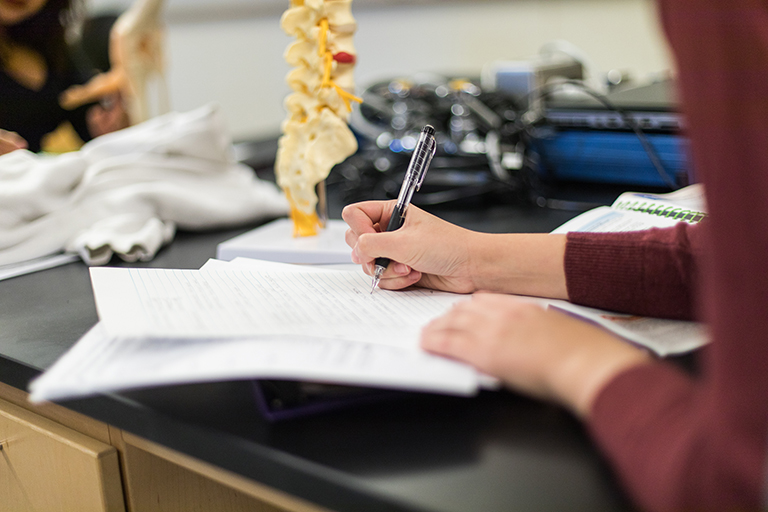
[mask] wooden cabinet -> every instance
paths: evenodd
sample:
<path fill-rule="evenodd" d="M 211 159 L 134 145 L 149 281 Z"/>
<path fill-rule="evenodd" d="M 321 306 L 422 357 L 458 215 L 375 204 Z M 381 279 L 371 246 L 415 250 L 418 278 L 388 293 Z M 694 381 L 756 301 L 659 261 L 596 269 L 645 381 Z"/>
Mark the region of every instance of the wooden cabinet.
<path fill-rule="evenodd" d="M 325 509 L 248 479 L 125 432 L 112 432 L 112 437 L 123 458 L 123 479 L 130 510 L 144 512 L 330 512 Z"/>
<path fill-rule="evenodd" d="M 81 512 L 124 512 L 125 508 L 118 456 L 116 448 L 50 420 L 4 400 L 0 400 L 0 497 L 0 511 L 19 512 L 31 511 L 64 512 L 76 511 Z"/>
<path fill-rule="evenodd" d="M 151 442 L 52 403 L 33 405 L 27 401 L 27 393 L 0 382 L 0 512 L 88 512 L 92 511 L 129 512 L 329 512 L 325 509 L 266 486 Z"/>

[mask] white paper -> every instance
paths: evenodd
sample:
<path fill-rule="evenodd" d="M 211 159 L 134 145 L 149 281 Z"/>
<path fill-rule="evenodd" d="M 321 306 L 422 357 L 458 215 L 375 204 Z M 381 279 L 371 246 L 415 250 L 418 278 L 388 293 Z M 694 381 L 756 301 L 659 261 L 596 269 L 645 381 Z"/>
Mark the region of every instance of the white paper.
<path fill-rule="evenodd" d="M 659 194 L 640 192 L 626 192 L 620 195 L 614 202 L 612 206 L 617 209 L 631 209 L 635 207 L 640 208 L 653 209 L 655 205 L 664 206 L 669 206 L 705 213 L 707 210 L 704 195 L 704 188 L 702 184 L 694 184 L 669 193 Z"/>
<path fill-rule="evenodd" d="M 80 260 L 79 255 L 72 253 L 62 253 L 43 257 L 14 264 L 4 265 L 0 265 L 0 280 L 7 279 L 59 266 Z"/>
<path fill-rule="evenodd" d="M 685 212 L 698 212 L 705 214 L 706 210 L 703 187 L 699 184 L 694 184 L 676 191 L 664 194 L 656 194 L 636 192 L 625 192 L 616 199 L 611 206 L 598 207 L 583 213 L 560 226 L 551 232 L 561 234 L 569 232 L 621 232 L 634 231 L 658 227 L 670 227 L 682 221 L 673 215 Z M 671 216 L 655 215 L 646 211 L 666 212 Z M 695 217 L 700 220 L 700 216 Z"/>
<path fill-rule="evenodd" d="M 583 213 L 555 229 L 552 233 L 561 234 L 569 232 L 620 232 L 635 231 L 657 227 L 671 227 L 679 222 L 675 220 L 631 211 L 620 211 L 607 206 L 602 206 Z"/>
<path fill-rule="evenodd" d="M 226 339 L 200 339 L 196 340 L 156 339 L 133 340 L 114 338 L 107 335 L 101 324 L 97 324 L 49 369 L 30 384 L 30 401 L 59 400 L 142 387 L 212 381 L 265 378 L 292 379 L 468 395 L 477 391 L 478 376 L 475 370 L 466 365 L 425 353 L 366 343 L 296 338 L 278 340 Z"/>
<path fill-rule="evenodd" d="M 359 264 L 349 263 L 315 264 L 302 264 L 284 263 L 245 257 L 237 257 L 228 262 L 230 265 L 229 269 L 238 268 L 256 270 L 272 270 L 295 271 L 316 271 L 339 270 L 355 271 L 364 274 L 362 268 Z"/>
<path fill-rule="evenodd" d="M 287 335 L 263 336 L 256 338 L 201 338 L 193 339 L 141 338 L 135 339 L 110 336 L 105 330 L 102 322 L 94 327 L 48 370 L 30 385 L 32 401 L 56 400 L 149 386 L 224 380 L 267 378 L 292 379 L 466 395 L 476 393 L 478 386 L 493 387 L 498 385 L 496 380 L 479 374 L 467 365 L 407 347 L 397 347 L 395 343 L 379 344 L 324 338 Z M 232 261 L 208 260 L 199 273 L 213 272 L 214 279 L 221 270 L 242 268 L 279 273 L 337 273 L 324 266 L 304 266 L 241 258 Z M 368 283 L 370 279 L 358 268 L 352 271 Z"/>
<path fill-rule="evenodd" d="M 577 305 L 564 301 L 553 301 L 548 306 L 576 315 L 581 318 L 595 323 L 631 342 L 649 349 L 661 357 L 665 356 L 686 353 L 706 345 L 709 341 L 709 336 L 705 325 L 697 322 L 666 319 L 638 316 L 603 310 Z"/>
<path fill-rule="evenodd" d="M 418 350 L 419 330 L 434 318 L 444 313 L 458 300 L 466 300 L 466 296 L 422 289 L 403 291 L 378 290 L 370 294 L 370 277 L 356 271 L 298 272 L 236 270 L 224 271 L 106 268 L 91 268 L 91 276 L 99 316 L 109 336 L 132 338 L 210 338 L 299 336 L 364 342 Z"/>
<path fill-rule="evenodd" d="M 217 259 L 209 259 L 200 269 L 201 271 L 242 269 L 264 271 L 311 272 L 321 272 L 331 270 L 342 270 L 355 271 L 364 274 L 360 265 L 354 264 L 320 264 L 316 265 L 284 263 L 259 259 L 242 257 L 238 257 L 229 261 Z"/>

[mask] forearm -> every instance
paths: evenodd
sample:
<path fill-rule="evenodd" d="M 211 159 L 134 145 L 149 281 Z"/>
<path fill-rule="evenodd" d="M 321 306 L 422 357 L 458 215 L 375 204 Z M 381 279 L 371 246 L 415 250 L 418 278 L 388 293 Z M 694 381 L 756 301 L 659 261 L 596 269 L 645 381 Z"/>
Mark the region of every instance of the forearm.
<path fill-rule="evenodd" d="M 568 299 L 564 269 L 564 259 L 566 240 L 565 235 L 540 234 L 497 234 L 475 233 L 468 241 L 470 255 L 470 273 L 477 289 L 481 290 L 560 299 Z"/>
<path fill-rule="evenodd" d="M 697 255 L 701 239 L 699 227 L 681 223 L 670 228 L 618 233 L 568 233 L 564 264 L 568 296 L 572 302 L 589 306 L 647 316 L 683 319 L 693 319 L 695 315 L 695 304 L 697 273 Z"/>

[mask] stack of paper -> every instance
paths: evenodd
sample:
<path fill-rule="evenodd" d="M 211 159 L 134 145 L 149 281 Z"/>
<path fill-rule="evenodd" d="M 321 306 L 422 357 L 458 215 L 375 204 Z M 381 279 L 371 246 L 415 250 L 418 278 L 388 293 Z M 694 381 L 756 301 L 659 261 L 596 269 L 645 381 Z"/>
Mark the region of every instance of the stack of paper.
<path fill-rule="evenodd" d="M 32 401 L 61 399 L 146 386 L 220 380 L 266 378 L 307 380 L 458 394 L 474 394 L 483 378 L 470 366 L 422 352 L 418 343 L 420 328 L 467 296 L 424 290 L 394 292 L 383 290 L 370 294 L 370 278 L 358 270 L 322 270 L 318 268 L 239 259 L 229 263 L 214 260 L 200 270 L 91 268 L 92 281 L 100 322 L 30 387 Z"/>

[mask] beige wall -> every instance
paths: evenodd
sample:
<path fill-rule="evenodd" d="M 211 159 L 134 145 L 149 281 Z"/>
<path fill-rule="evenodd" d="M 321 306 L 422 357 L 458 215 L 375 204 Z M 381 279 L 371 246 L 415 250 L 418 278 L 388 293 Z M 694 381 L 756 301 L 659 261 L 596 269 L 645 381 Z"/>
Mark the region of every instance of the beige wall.
<path fill-rule="evenodd" d="M 472 2 L 397 3 L 389 8 L 378 2 L 371 5 L 359 0 L 352 8 L 359 25 L 355 40 L 358 52 L 357 83 L 359 89 L 379 79 L 425 71 L 452 74 L 478 75 L 484 63 L 496 60 L 516 60 L 535 55 L 543 44 L 556 39 L 566 40 L 580 48 L 590 59 L 597 71 L 604 72 L 614 68 L 629 71 L 639 79 L 670 69 L 670 61 L 657 21 L 652 0 L 523 0 Z M 210 101 L 218 101 L 225 111 L 233 136 L 238 139 L 276 134 L 283 116 L 282 99 L 288 91 L 282 79 L 288 70 L 281 53 L 291 40 L 279 28 L 279 8 L 260 12 L 243 9 L 240 16 L 217 16 L 211 15 L 179 16 L 178 10 L 169 12 L 168 34 L 169 82 L 172 105 L 175 110 L 189 110 Z"/>

